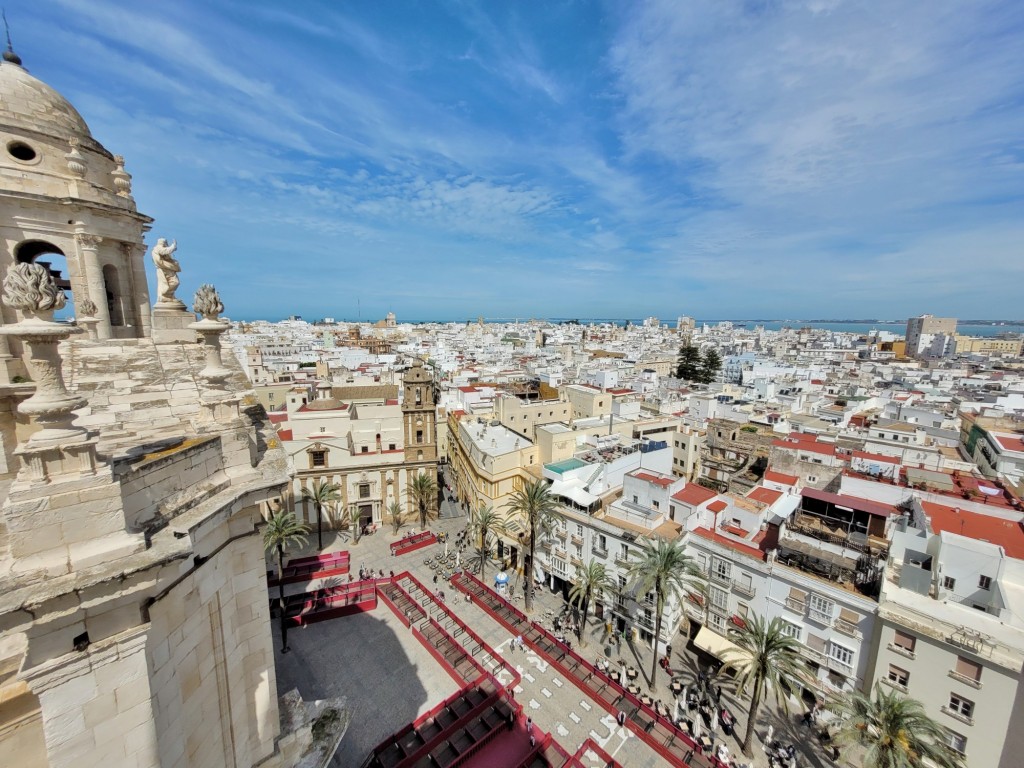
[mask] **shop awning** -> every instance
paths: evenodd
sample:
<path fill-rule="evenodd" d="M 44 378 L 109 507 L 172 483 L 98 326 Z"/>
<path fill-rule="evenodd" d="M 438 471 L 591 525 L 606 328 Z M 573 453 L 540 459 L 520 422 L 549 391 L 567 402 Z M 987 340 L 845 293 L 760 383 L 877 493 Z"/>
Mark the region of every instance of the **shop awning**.
<path fill-rule="evenodd" d="M 707 627 L 702 627 L 699 631 L 693 642 L 696 647 L 722 661 L 728 665 L 737 662 L 745 652 L 731 641 Z"/>

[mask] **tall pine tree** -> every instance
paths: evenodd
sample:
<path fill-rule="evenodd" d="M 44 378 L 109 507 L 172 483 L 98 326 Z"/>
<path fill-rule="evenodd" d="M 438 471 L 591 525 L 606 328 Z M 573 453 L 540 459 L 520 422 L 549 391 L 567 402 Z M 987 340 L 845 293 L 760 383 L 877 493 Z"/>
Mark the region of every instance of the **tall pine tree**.
<path fill-rule="evenodd" d="M 714 348 L 708 348 L 704 353 L 700 360 L 698 380 L 702 383 L 709 384 L 715 381 L 716 376 L 722 365 L 719 353 Z"/>
<path fill-rule="evenodd" d="M 677 364 L 676 374 L 676 378 L 683 379 L 691 381 L 698 380 L 701 368 L 702 361 L 699 348 L 690 344 L 686 344 L 680 348 Z"/>

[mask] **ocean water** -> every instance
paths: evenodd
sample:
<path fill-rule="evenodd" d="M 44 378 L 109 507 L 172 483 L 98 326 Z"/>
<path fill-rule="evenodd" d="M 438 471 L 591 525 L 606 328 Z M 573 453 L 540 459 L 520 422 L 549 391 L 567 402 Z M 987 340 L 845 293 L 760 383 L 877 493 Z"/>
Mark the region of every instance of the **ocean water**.
<path fill-rule="evenodd" d="M 793 320 L 756 321 L 732 320 L 734 327 L 744 327 L 750 330 L 761 324 L 766 330 L 777 331 L 784 327 L 796 328 L 807 327 L 849 333 L 866 334 L 873 330 L 887 331 L 903 336 L 906 331 L 906 323 L 835 323 Z M 957 330 L 959 334 L 969 336 L 995 336 L 1006 333 L 1024 334 L 1024 324 L 990 325 L 975 325 L 959 324 Z M 626 323 L 626 319 L 580 319 L 580 323 L 611 323 L 622 326 Z M 704 323 L 713 326 L 723 320 L 701 320 L 695 320 L 698 327 Z M 631 319 L 627 321 L 635 325 L 643 324 L 641 319 Z M 493 322 L 511 322 L 512 319 L 497 319 Z M 552 318 L 553 322 L 560 322 L 563 318 Z"/>

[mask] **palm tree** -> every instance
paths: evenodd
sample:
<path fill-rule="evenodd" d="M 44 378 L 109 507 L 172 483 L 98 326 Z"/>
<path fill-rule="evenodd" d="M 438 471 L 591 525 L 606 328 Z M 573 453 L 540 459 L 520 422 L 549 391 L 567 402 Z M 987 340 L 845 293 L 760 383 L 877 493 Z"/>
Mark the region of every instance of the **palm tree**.
<path fill-rule="evenodd" d="M 799 687 L 799 680 L 806 675 L 801 671 L 798 640 L 784 632 L 785 623 L 777 616 L 767 623 L 763 617 L 752 615 L 746 619 L 744 627 L 730 627 L 729 635 L 736 648 L 727 650 L 723 655 L 723 662 L 737 671 L 737 691 L 742 692 L 748 688 L 752 689 L 746 731 L 741 747 L 744 754 L 749 757 L 751 753 L 750 747 L 760 705 L 770 692 L 774 693 L 776 701 L 788 713 L 787 693 Z"/>
<path fill-rule="evenodd" d="M 528 557 L 524 561 L 524 573 L 526 592 L 525 606 L 527 614 L 532 611 L 534 586 L 533 567 L 537 540 L 545 533 L 549 532 L 554 522 L 558 507 L 557 499 L 549 493 L 549 484 L 542 479 L 525 484 L 522 489 L 515 491 L 506 506 L 510 515 L 517 514 L 523 517 L 526 523 L 528 542 Z"/>
<path fill-rule="evenodd" d="M 390 516 L 394 534 L 397 535 L 401 527 L 402 521 L 402 510 L 400 505 L 396 500 L 389 503 L 387 510 Z"/>
<path fill-rule="evenodd" d="M 478 537 L 480 549 L 480 567 L 479 572 L 481 580 L 484 580 L 485 566 L 487 557 L 488 539 L 493 535 L 508 534 L 508 527 L 505 518 L 498 514 L 491 506 L 481 503 L 477 510 L 472 513 L 469 525 L 473 535 Z"/>
<path fill-rule="evenodd" d="M 929 717 L 919 701 L 903 696 L 895 691 L 888 692 L 876 681 L 873 698 L 859 692 L 850 693 L 837 703 L 837 710 L 843 717 L 842 724 L 832 740 L 841 743 L 859 743 L 867 749 L 861 764 L 867 768 L 921 768 L 927 763 L 943 768 L 964 768 L 964 757 L 948 745 L 945 729 Z"/>
<path fill-rule="evenodd" d="M 428 518 L 433 512 L 433 503 L 436 499 L 437 489 L 436 481 L 426 473 L 421 471 L 413 479 L 409 486 L 408 493 L 419 511 L 421 530 L 426 530 Z"/>
<path fill-rule="evenodd" d="M 655 602 L 655 625 L 654 629 L 655 649 L 653 656 L 649 687 L 652 692 L 656 689 L 656 674 L 658 658 L 657 645 L 660 639 L 664 610 L 670 598 L 678 604 L 688 592 L 705 592 L 704 575 L 692 558 L 685 554 L 679 541 L 656 537 L 651 541 L 642 541 L 630 554 L 632 561 L 629 566 L 627 578 L 635 594 L 646 595 L 653 591 Z"/>
<path fill-rule="evenodd" d="M 279 602 L 281 625 L 282 653 L 286 653 L 288 649 L 287 640 L 287 629 L 283 577 L 283 568 L 285 549 L 291 545 L 305 545 L 308 526 L 298 521 L 294 513 L 282 510 L 276 513 L 272 513 L 267 521 L 263 536 L 264 547 L 266 551 L 276 550 L 278 569 L 279 591 Z"/>
<path fill-rule="evenodd" d="M 312 489 L 304 486 L 301 491 L 301 498 L 312 503 L 315 507 L 317 519 L 318 551 L 322 551 L 322 511 L 323 507 L 340 499 L 340 486 L 321 479 L 314 481 Z"/>
<path fill-rule="evenodd" d="M 569 593 L 569 602 L 581 609 L 582 615 L 577 636 L 582 646 L 587 646 L 584 632 L 590 604 L 592 600 L 601 596 L 603 592 L 612 588 L 612 584 L 603 564 L 591 559 L 584 568 L 577 565 L 575 578 Z"/>
<path fill-rule="evenodd" d="M 359 542 L 361 531 L 360 520 L 361 522 L 361 514 L 359 508 L 355 506 L 350 508 L 348 515 L 348 520 L 351 528 L 353 545 L 357 545 Z"/>

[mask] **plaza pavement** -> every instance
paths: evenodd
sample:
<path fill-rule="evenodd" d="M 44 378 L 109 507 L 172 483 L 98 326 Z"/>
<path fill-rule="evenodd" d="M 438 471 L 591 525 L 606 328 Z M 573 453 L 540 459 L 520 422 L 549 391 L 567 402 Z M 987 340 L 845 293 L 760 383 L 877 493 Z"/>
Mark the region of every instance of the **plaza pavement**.
<path fill-rule="evenodd" d="M 337 619 L 288 632 L 292 653 L 277 656 L 279 694 L 297 686 L 304 697 L 347 696 L 354 716 L 333 765 L 358 765 L 383 738 L 445 698 L 458 687 L 383 604 L 371 614 Z M 563 679 L 530 649 L 513 651 L 510 633 L 475 604 L 463 602 L 461 592 L 441 581 L 449 607 L 519 671 L 523 678 L 514 695 L 541 730 L 550 731 L 571 753 L 589 736 L 626 768 L 654 768 L 668 763 L 570 682 Z M 737 720 L 733 736 L 715 735 L 716 740 L 724 740 L 738 764 L 766 768 L 770 763 L 759 742 L 769 724 L 774 728 L 774 738 L 797 746 L 797 765 L 803 768 L 832 768 L 836 766 L 809 729 L 799 724 L 804 705 L 793 701 L 788 716 L 771 701 L 762 705 L 751 758 L 743 758 L 739 746 L 745 730 L 749 697 L 737 696 L 728 677 L 712 680 L 722 686 L 724 703 Z M 408 570 L 428 588 L 434 588 L 434 573 L 423 561 L 444 551 L 442 543 L 398 557 L 391 556 L 389 545 L 398 538 L 419 531 L 418 521 L 405 525 L 397 538 L 388 526 L 354 544 L 346 532 L 324 531 L 324 551 L 349 550 L 353 575 L 362 567 L 398 573 Z M 651 648 L 623 643 L 607 657 L 615 665 L 620 659 L 642 671 L 638 683 L 644 692 L 652 661 Z M 700 668 L 699 654 L 677 637 L 673 644 L 672 671 L 692 687 Z M 564 603 L 562 596 L 540 586 L 536 589 L 533 618 L 551 630 L 551 616 L 559 614 Z M 444 501 L 441 518 L 430 522 L 429 530 L 450 533 L 449 548 L 467 521 L 457 506 Z M 604 659 L 604 624 L 590 615 L 587 645 L 580 653 L 590 660 Z M 670 678 L 659 666 L 655 697 L 671 707 Z M 306 547 L 288 553 L 289 558 L 316 553 L 315 528 Z M 301 592 L 319 583 L 286 587 L 286 593 Z M 514 604 L 522 610 L 521 584 L 516 584 Z M 485 581 L 492 584 L 496 566 L 489 562 Z M 840 766 L 855 765 L 844 757 Z"/>

